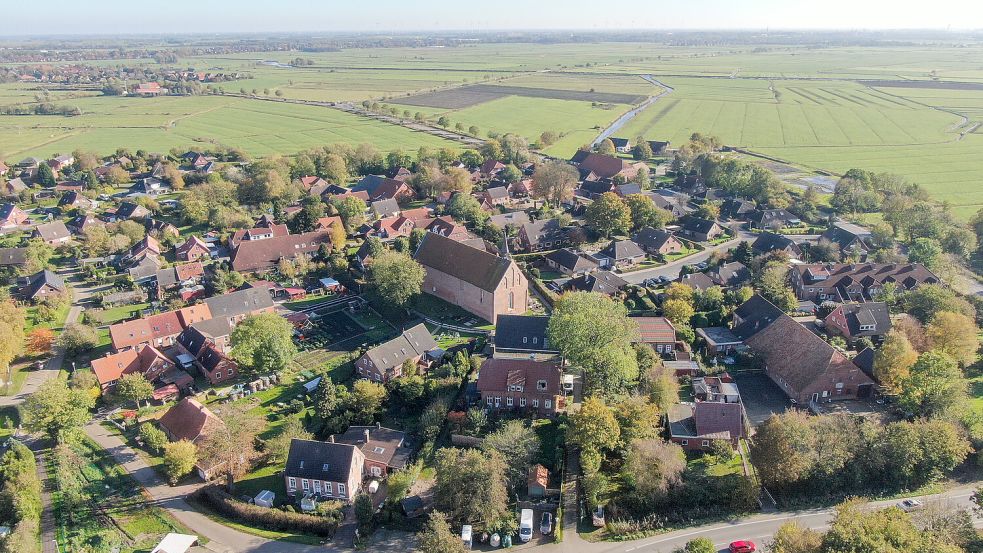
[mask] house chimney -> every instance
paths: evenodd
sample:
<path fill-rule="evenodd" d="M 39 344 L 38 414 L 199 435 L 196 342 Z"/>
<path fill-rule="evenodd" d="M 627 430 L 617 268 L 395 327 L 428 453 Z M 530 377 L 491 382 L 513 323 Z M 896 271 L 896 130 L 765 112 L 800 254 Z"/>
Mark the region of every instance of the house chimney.
<path fill-rule="evenodd" d="M 368 428 L 367 428 L 364 430 L 364 434 L 365 442 L 368 443 L 370 439 L 370 432 Z"/>
<path fill-rule="evenodd" d="M 335 437 L 333 434 L 329 436 L 329 442 L 331 443 L 335 443 Z"/>

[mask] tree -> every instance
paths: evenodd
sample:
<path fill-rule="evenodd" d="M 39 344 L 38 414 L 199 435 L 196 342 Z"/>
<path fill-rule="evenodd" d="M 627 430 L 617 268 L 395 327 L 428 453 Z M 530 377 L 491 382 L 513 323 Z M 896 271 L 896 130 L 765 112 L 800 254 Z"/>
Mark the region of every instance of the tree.
<path fill-rule="evenodd" d="M 344 224 L 347 231 L 352 232 L 365 222 L 365 212 L 367 207 L 364 201 L 357 197 L 349 195 L 339 200 L 336 200 L 333 204 Z"/>
<path fill-rule="evenodd" d="M 153 396 L 154 386 L 147 380 L 142 373 L 134 372 L 133 373 L 123 374 L 117 382 L 115 393 L 121 399 L 125 401 L 133 401 L 136 405 L 139 410 L 141 401 L 149 399 Z"/>
<path fill-rule="evenodd" d="M 116 186 L 130 181 L 130 174 L 122 167 L 118 165 L 113 165 L 107 172 L 105 178 L 106 183 L 113 186 Z"/>
<path fill-rule="evenodd" d="M 25 264 L 22 269 L 22 273 L 29 275 L 51 267 L 50 260 L 54 255 L 55 251 L 53 247 L 39 238 L 35 238 L 28 241 L 25 252 Z"/>
<path fill-rule="evenodd" d="M 140 438 L 146 446 L 155 453 L 160 453 L 169 442 L 165 433 L 152 423 L 148 421 L 140 425 L 139 434 Z"/>
<path fill-rule="evenodd" d="M 436 454 L 436 480 L 434 488 L 435 509 L 446 513 L 449 520 L 456 525 L 463 524 L 472 524 L 487 530 L 509 515 L 508 498 L 505 487 L 506 476 L 506 464 L 497 453 L 487 453 L 473 449 L 464 450 L 452 448 L 443 448 Z"/>
<path fill-rule="evenodd" d="M 798 302 L 794 292 L 788 284 L 788 269 L 784 263 L 774 261 L 766 264 L 761 273 L 759 279 L 760 295 L 785 312 L 791 312 L 797 307 Z"/>
<path fill-rule="evenodd" d="M 633 159 L 641 161 L 649 159 L 654 155 L 651 147 L 648 143 L 648 141 L 636 139 L 636 143 L 632 150 Z"/>
<path fill-rule="evenodd" d="M 675 324 L 679 324 L 688 325 L 695 312 L 695 310 L 692 304 L 678 299 L 668 299 L 663 304 L 663 312 L 665 317 Z"/>
<path fill-rule="evenodd" d="M 375 509 L 373 503 L 372 497 L 366 493 L 360 493 L 355 497 L 354 504 L 354 511 L 360 528 L 364 528 L 368 527 L 372 521 Z"/>
<path fill-rule="evenodd" d="M 692 540 L 688 541 L 683 549 L 684 553 L 717 553 L 717 548 L 714 546 L 713 541 L 705 537 L 699 537 Z"/>
<path fill-rule="evenodd" d="M 261 415 L 251 412 L 252 404 L 227 404 L 219 414 L 224 424 L 215 424 L 209 429 L 206 437 L 201 443 L 199 453 L 201 459 L 210 465 L 221 466 L 226 478 L 228 492 L 233 495 L 235 479 L 248 472 L 257 456 L 255 441 L 258 434 L 265 426 L 265 420 Z"/>
<path fill-rule="evenodd" d="M 169 443 L 164 446 L 163 464 L 165 473 L 169 481 L 172 485 L 176 484 L 179 479 L 193 470 L 198 461 L 198 450 L 194 443 L 187 440 L 180 440 L 180 441 Z"/>
<path fill-rule="evenodd" d="M 446 516 L 437 510 L 430 514 L 424 529 L 418 535 L 418 548 L 423 553 L 467 553 L 460 536 L 452 531 Z"/>
<path fill-rule="evenodd" d="M 623 233 L 630 229 L 632 213 L 627 204 L 613 192 L 606 192 L 592 202 L 585 212 L 585 221 L 587 225 L 603 237 L 607 237 L 613 233 Z"/>
<path fill-rule="evenodd" d="M 977 352 L 979 348 L 978 329 L 973 319 L 960 313 L 942 311 L 935 314 L 931 321 L 926 327 L 926 335 L 936 350 L 948 354 L 965 367 L 975 362 Z"/>
<path fill-rule="evenodd" d="M 643 194 L 630 194 L 624 199 L 630 211 L 631 215 L 631 228 L 635 231 L 644 227 L 662 228 L 674 219 L 672 213 L 655 205 L 651 197 Z"/>
<path fill-rule="evenodd" d="M 54 333 L 50 328 L 44 327 L 37 327 L 28 334 L 27 340 L 27 349 L 31 354 L 40 355 L 50 352 L 55 339 Z"/>
<path fill-rule="evenodd" d="M 297 349 L 293 341 L 293 328 L 289 321 L 275 313 L 264 313 L 249 316 L 234 327 L 230 340 L 232 345 L 231 356 L 243 367 L 257 373 L 269 373 L 283 370 L 297 353 Z"/>
<path fill-rule="evenodd" d="M 611 139 L 606 138 L 597 145 L 597 152 L 601 154 L 614 156 L 616 153 L 616 149 Z"/>
<path fill-rule="evenodd" d="M 756 435 L 751 447 L 751 455 L 759 472 L 763 485 L 784 490 L 807 475 L 813 464 L 811 448 L 812 434 L 810 416 L 800 411 L 788 411 L 772 416 L 756 429 Z"/>
<path fill-rule="evenodd" d="M 24 350 L 24 329 L 26 325 L 25 313 L 24 309 L 18 307 L 10 298 L 0 300 L 0 335 L 5 337 L 0 343 L 0 374 L 5 376 L 10 363 Z"/>
<path fill-rule="evenodd" d="M 882 346 L 875 352 L 874 367 L 874 375 L 880 384 L 884 386 L 891 393 L 898 393 L 901 388 L 901 383 L 908 378 L 910 369 L 918 359 L 918 354 L 912 346 L 905 334 L 895 328 L 887 333 Z"/>
<path fill-rule="evenodd" d="M 918 416 L 930 417 L 944 415 L 967 398 L 967 383 L 954 358 L 942 352 L 930 351 L 920 355 L 915 364 L 911 367 L 909 377 L 902 381 L 900 393 L 898 397 L 899 405 L 904 409 Z"/>
<path fill-rule="evenodd" d="M 924 284 L 914 289 L 903 293 L 899 295 L 899 310 L 907 313 L 913 316 L 923 323 L 927 323 L 933 319 L 936 313 L 943 311 L 961 313 L 968 316 L 975 317 L 975 309 L 965 300 L 957 296 L 955 292 L 949 288 L 938 284 Z"/>
<path fill-rule="evenodd" d="M 315 439 L 314 435 L 305 429 L 302 419 L 296 416 L 288 416 L 286 421 L 280 428 L 276 435 L 265 442 L 264 446 L 264 450 L 267 455 L 270 462 L 284 462 L 289 452 L 290 444 L 293 439 L 310 440 Z"/>
<path fill-rule="evenodd" d="M 943 252 L 939 241 L 933 238 L 916 238 L 909 248 L 908 253 L 909 260 L 916 263 L 920 263 L 930 268 L 934 267 L 938 263 Z"/>
<path fill-rule="evenodd" d="M 421 292 L 425 272 L 422 266 L 406 254 L 392 251 L 385 251 L 374 258 L 369 270 L 369 282 L 377 296 L 388 303 L 397 307 L 402 307 Z"/>
<path fill-rule="evenodd" d="M 897 508 L 890 508 L 878 510 L 868 510 L 861 500 L 850 500 L 836 507 L 834 517 L 829 529 L 822 538 L 822 551 L 837 552 L 876 552 L 927 551 L 942 553 L 958 553 L 964 550 L 952 543 L 950 537 L 936 538 L 929 530 L 919 530 L 914 524 L 910 515 Z"/>
<path fill-rule="evenodd" d="M 300 234 L 313 231 L 317 228 L 319 219 L 324 215 L 323 205 L 319 199 L 315 197 L 308 196 L 302 200 L 303 207 L 291 218 L 287 222 L 290 231 L 295 234 Z"/>
<path fill-rule="evenodd" d="M 344 184 L 350 177 L 349 169 L 345 160 L 340 154 L 332 153 L 327 155 L 322 169 L 324 178 L 336 184 Z"/>
<path fill-rule="evenodd" d="M 518 182 L 522 177 L 522 172 L 513 164 L 509 164 L 498 174 L 498 178 L 504 182 L 510 184 Z"/>
<path fill-rule="evenodd" d="M 354 424 L 368 425 L 373 423 L 378 415 L 387 396 L 386 390 L 384 386 L 366 379 L 360 379 L 353 384 L 351 396 L 351 403 L 348 410 L 352 413 Z"/>
<path fill-rule="evenodd" d="M 977 236 L 969 229 L 960 227 L 956 227 L 949 230 L 941 243 L 943 250 L 962 259 L 967 259 L 977 250 L 979 243 Z"/>
<path fill-rule="evenodd" d="M 482 448 L 488 452 L 497 452 L 508 465 L 507 476 L 511 489 L 515 490 L 521 487 L 526 478 L 528 468 L 534 456 L 540 451 L 540 441 L 535 431 L 520 420 L 513 420 L 507 422 L 498 430 L 487 435 L 482 443 Z"/>
<path fill-rule="evenodd" d="M 90 419 L 90 410 L 94 407 L 95 401 L 85 390 L 69 388 L 65 380 L 53 379 L 44 382 L 35 393 L 31 394 L 23 404 L 22 415 L 25 427 L 33 432 L 43 432 L 53 438 L 80 430 Z"/>
<path fill-rule="evenodd" d="M 637 361 L 634 355 L 627 355 L 631 351 L 631 344 L 637 335 L 637 325 L 627 317 L 627 311 L 624 305 L 603 295 L 586 292 L 566 293 L 556 304 L 548 326 L 549 341 L 556 346 L 572 364 L 583 368 L 587 376 L 587 387 L 589 391 L 610 394 L 618 393 L 628 383 L 636 379 L 638 375 Z"/>
<path fill-rule="evenodd" d="M 98 333 L 95 328 L 84 324 L 76 323 L 71 323 L 67 325 L 57 341 L 60 346 L 64 347 L 69 354 L 73 356 L 92 349 L 98 345 L 99 341 Z"/>
<path fill-rule="evenodd" d="M 583 402 L 580 410 L 570 416 L 567 438 L 570 443 L 580 446 L 581 450 L 590 454 L 598 455 L 615 447 L 620 437 L 620 427 L 617 420 L 611 410 L 600 397 L 588 397 Z"/>
<path fill-rule="evenodd" d="M 622 477 L 630 488 L 633 502 L 652 508 L 660 501 L 665 499 L 670 490 L 682 484 L 682 474 L 686 467 L 686 456 L 681 447 L 674 443 L 665 441 L 660 438 L 636 440 L 631 444 L 622 469 Z"/>
<path fill-rule="evenodd" d="M 769 545 L 769 550 L 775 553 L 821 553 L 822 535 L 820 532 L 801 526 L 796 521 L 792 521 L 783 524 L 775 533 L 772 541 Z"/>
<path fill-rule="evenodd" d="M 486 220 L 489 216 L 481 207 L 479 203 L 473 196 L 465 194 L 454 194 L 447 203 L 445 207 L 445 212 L 454 218 L 472 225 Z"/>
<path fill-rule="evenodd" d="M 54 187 L 57 183 L 53 170 L 47 163 L 43 162 L 39 164 L 36 177 L 36 181 L 43 187 L 47 188 Z"/>

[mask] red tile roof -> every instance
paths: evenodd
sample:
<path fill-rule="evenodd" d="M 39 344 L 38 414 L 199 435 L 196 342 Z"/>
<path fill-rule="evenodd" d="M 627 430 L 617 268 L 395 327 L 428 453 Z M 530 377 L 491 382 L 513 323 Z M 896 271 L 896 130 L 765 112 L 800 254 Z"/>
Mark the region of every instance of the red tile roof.
<path fill-rule="evenodd" d="M 663 317 L 631 317 L 637 323 L 639 330 L 639 334 L 643 343 L 675 343 L 675 329 L 669 320 Z"/>
<path fill-rule="evenodd" d="M 208 432 L 217 427 L 225 426 L 223 422 L 206 407 L 192 398 L 185 398 L 167 411 L 158 421 L 168 434 L 169 438 L 173 441 L 184 439 L 195 442 L 207 436 Z"/>

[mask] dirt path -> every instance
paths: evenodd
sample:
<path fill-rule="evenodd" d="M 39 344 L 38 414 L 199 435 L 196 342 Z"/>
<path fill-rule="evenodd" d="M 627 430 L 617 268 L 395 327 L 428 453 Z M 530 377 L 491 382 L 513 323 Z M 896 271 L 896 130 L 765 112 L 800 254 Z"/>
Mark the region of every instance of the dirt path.
<path fill-rule="evenodd" d="M 637 75 L 641 78 L 652 84 L 663 88 L 660 93 L 650 97 L 636 107 L 623 114 L 600 133 L 591 144 L 595 146 L 619 130 L 632 119 L 661 98 L 673 92 L 674 89 L 657 80 L 651 75 Z"/>

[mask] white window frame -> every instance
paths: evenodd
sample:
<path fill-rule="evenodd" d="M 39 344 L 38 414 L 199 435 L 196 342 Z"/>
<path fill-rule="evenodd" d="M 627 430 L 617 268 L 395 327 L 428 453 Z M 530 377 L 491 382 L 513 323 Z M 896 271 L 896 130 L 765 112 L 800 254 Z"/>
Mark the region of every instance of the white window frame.
<path fill-rule="evenodd" d="M 302 488 L 305 492 L 310 490 L 310 483 L 308 479 L 302 479 L 301 484 L 302 484 Z"/>
<path fill-rule="evenodd" d="M 297 488 L 296 483 L 296 478 L 294 477 L 288 477 L 288 489 L 294 492 Z"/>
<path fill-rule="evenodd" d="M 520 407 L 525 407 L 526 405 L 526 399 L 525 397 L 521 397 L 519 403 Z"/>
<path fill-rule="evenodd" d="M 382 471 L 380 467 L 376 465 L 372 465 L 371 467 L 370 465 L 370 474 L 374 477 L 379 477 L 382 475 Z"/>
<path fill-rule="evenodd" d="M 506 406 L 508 407 L 512 407 L 514 402 L 513 397 L 510 396 L 506 398 Z"/>
<path fill-rule="evenodd" d="M 538 408 L 539 406 L 539 400 L 537 399 L 533 399 L 532 401 L 532 405 L 534 408 Z"/>
<path fill-rule="evenodd" d="M 313 492 L 317 494 L 321 494 L 321 481 L 317 480 L 313 480 Z"/>
<path fill-rule="evenodd" d="M 337 483 L 338 492 L 338 496 L 341 497 L 346 497 L 346 489 L 345 484 L 341 483 Z"/>
<path fill-rule="evenodd" d="M 708 440 L 702 440 L 701 445 L 703 447 L 707 447 L 710 445 L 710 441 Z"/>
<path fill-rule="evenodd" d="M 332 483 L 329 481 L 325 481 L 325 485 L 324 492 L 326 496 L 331 497 L 333 496 L 333 490 Z"/>
<path fill-rule="evenodd" d="M 548 399 L 547 399 L 545 400 L 544 401 L 544 408 L 548 409 L 552 408 L 552 400 Z"/>
<path fill-rule="evenodd" d="M 688 444 L 688 440 L 684 439 L 680 441 L 680 445 L 685 446 L 689 445 Z"/>

